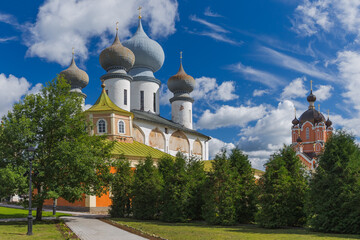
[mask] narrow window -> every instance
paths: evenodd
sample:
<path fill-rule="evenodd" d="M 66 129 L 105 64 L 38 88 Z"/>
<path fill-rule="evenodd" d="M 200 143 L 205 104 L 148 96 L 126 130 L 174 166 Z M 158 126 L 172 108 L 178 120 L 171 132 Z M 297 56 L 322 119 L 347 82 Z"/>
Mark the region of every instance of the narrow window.
<path fill-rule="evenodd" d="M 156 93 L 153 93 L 153 109 L 155 113 L 156 111 Z"/>
<path fill-rule="evenodd" d="M 98 133 L 106 133 L 106 124 L 105 120 L 102 119 L 98 121 Z"/>
<path fill-rule="evenodd" d="M 140 91 L 140 110 L 144 110 L 144 91 Z"/>
<path fill-rule="evenodd" d="M 168 128 L 165 128 L 165 133 L 168 134 Z"/>
<path fill-rule="evenodd" d="M 108 90 L 105 90 L 107 95 L 108 95 Z"/>
<path fill-rule="evenodd" d="M 306 139 L 309 139 L 309 128 L 306 128 Z"/>
<path fill-rule="evenodd" d="M 124 105 L 127 105 L 127 89 L 124 89 Z"/>
<path fill-rule="evenodd" d="M 125 133 L 125 125 L 124 121 L 120 120 L 118 123 L 119 134 L 120 133 Z"/>

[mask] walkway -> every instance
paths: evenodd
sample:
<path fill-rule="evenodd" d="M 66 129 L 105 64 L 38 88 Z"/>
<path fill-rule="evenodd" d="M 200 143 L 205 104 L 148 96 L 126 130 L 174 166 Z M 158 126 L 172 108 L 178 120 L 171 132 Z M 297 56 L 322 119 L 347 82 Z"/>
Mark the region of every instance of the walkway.
<path fill-rule="evenodd" d="M 67 217 L 60 217 L 65 221 L 67 225 L 80 239 L 85 240 L 141 240 L 145 240 L 146 238 L 141 237 L 116 227 L 94 218 L 84 217 L 79 216 L 75 217 L 71 217 L 65 216 Z"/>

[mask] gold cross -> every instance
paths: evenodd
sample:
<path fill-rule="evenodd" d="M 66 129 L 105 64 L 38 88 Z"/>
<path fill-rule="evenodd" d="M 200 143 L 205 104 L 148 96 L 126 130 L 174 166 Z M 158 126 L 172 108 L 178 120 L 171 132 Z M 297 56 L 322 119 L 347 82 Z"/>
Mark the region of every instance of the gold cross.
<path fill-rule="evenodd" d="M 139 19 L 143 18 L 141 16 L 141 11 L 142 7 L 140 5 L 139 8 L 136 10 L 139 10 Z"/>
<path fill-rule="evenodd" d="M 328 119 L 329 117 L 329 109 L 327 110 L 328 114 Z"/>
<path fill-rule="evenodd" d="M 118 28 L 119 22 L 116 22 L 116 29 L 118 32 Z"/>
<path fill-rule="evenodd" d="M 318 107 L 320 113 L 320 104 L 318 104 Z"/>
<path fill-rule="evenodd" d="M 311 92 L 312 90 L 312 82 L 314 81 L 310 80 L 311 86 Z"/>
<path fill-rule="evenodd" d="M 295 117 L 296 119 L 296 107 L 294 107 Z"/>

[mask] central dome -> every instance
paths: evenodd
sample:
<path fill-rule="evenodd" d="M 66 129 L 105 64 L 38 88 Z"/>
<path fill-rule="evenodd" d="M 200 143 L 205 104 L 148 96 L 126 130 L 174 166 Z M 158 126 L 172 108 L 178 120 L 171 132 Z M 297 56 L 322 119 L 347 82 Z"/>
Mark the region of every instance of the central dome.
<path fill-rule="evenodd" d="M 165 56 L 164 52 L 161 46 L 155 41 L 149 38 L 144 31 L 142 26 L 141 19 L 139 19 L 138 29 L 137 30 L 133 37 L 123 43 L 123 47 L 124 46 L 128 48 L 133 52 L 135 56 L 135 60 L 134 67 L 142 67 L 151 69 L 154 72 L 158 71 L 162 66 L 164 62 Z"/>
<path fill-rule="evenodd" d="M 307 121 L 311 122 L 314 126 L 317 123 L 321 122 L 325 122 L 325 117 L 318 111 L 316 109 L 310 108 L 301 115 L 299 119 L 300 123 L 300 125 L 304 124 Z"/>

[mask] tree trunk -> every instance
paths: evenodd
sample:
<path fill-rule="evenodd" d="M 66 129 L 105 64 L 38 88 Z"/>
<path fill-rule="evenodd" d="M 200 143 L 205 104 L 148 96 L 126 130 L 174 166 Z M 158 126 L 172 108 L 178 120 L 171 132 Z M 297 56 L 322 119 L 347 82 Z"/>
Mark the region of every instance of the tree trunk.
<path fill-rule="evenodd" d="M 41 196 L 41 187 L 39 187 L 37 188 L 38 192 L 38 196 L 39 196 L 37 203 L 37 207 L 36 218 L 37 221 L 41 221 L 42 219 L 42 210 L 44 201 L 42 197 Z"/>

